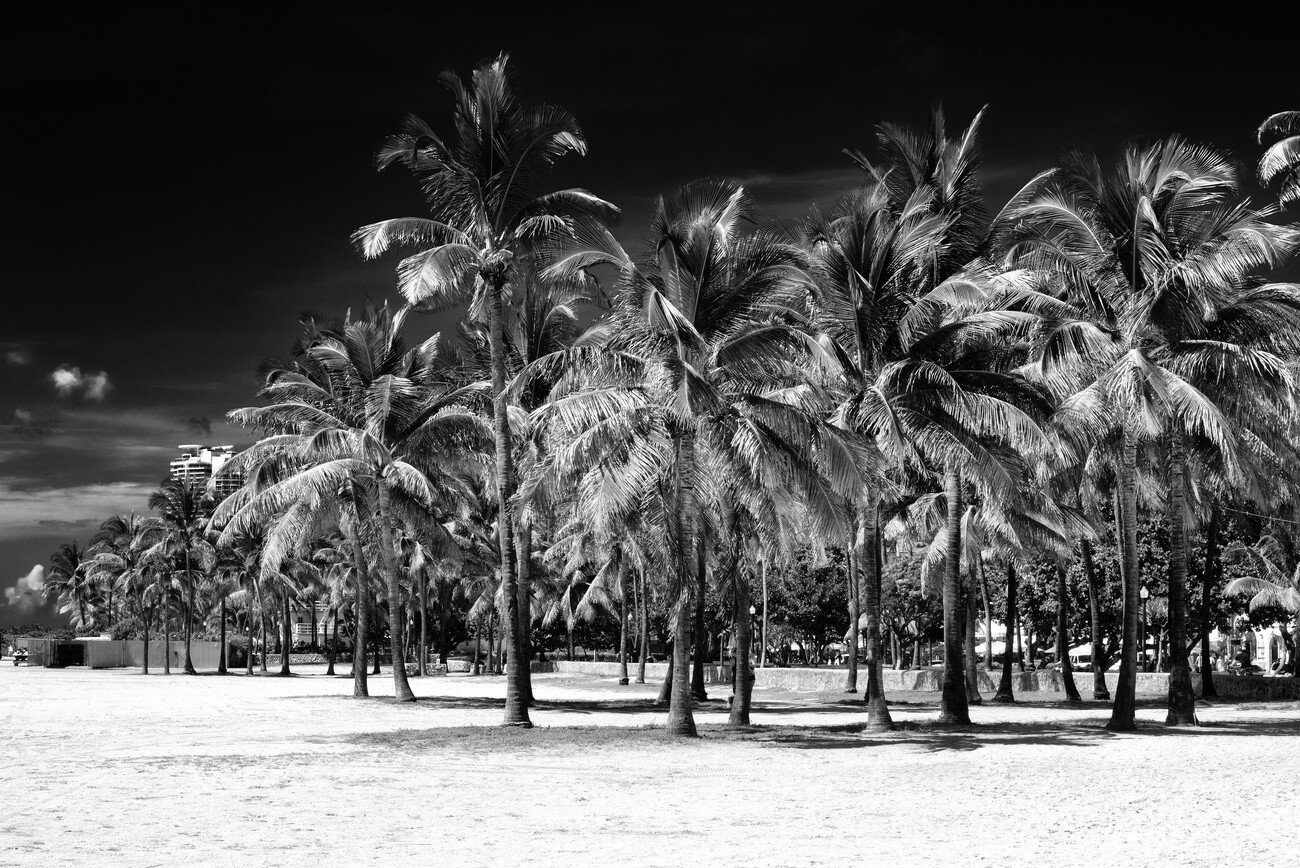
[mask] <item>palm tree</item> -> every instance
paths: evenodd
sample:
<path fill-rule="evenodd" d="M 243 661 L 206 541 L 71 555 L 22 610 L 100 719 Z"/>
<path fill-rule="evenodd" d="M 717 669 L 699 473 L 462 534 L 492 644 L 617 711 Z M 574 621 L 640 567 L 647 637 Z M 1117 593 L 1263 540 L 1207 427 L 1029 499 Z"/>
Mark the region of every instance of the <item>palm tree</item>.
<path fill-rule="evenodd" d="M 620 269 L 621 279 L 610 316 L 581 341 L 569 360 L 572 366 L 535 417 L 549 439 L 545 468 L 574 473 L 580 501 L 596 515 L 597 526 L 615 526 L 638 510 L 662 530 L 672 557 L 669 593 L 674 652 L 668 731 L 674 735 L 694 735 L 689 676 L 692 597 L 703 592 L 708 533 L 728 504 L 744 506 L 768 528 L 778 528 L 778 515 L 800 503 L 811 509 L 817 530 L 839 536 L 845 532 L 842 504 L 859 474 L 844 438 L 820 425 L 821 400 L 807 390 L 803 371 L 810 359 L 826 359 L 820 348 L 800 327 L 809 280 L 800 251 L 766 232 L 746 232 L 754 207 L 740 185 L 700 180 L 658 200 L 646 258 L 634 264 L 608 235 L 588 237 L 588 247 L 556 258 L 551 268 L 558 272 L 605 263 Z M 839 497 L 827 497 L 824 478 L 841 485 Z"/>
<path fill-rule="evenodd" d="M 1300 200 L 1300 111 L 1284 111 L 1272 115 L 1262 123 L 1257 132 L 1257 140 L 1262 146 L 1266 139 L 1276 139 L 1266 150 L 1258 165 L 1258 175 L 1261 185 L 1267 188 L 1276 184 L 1278 189 L 1278 206 L 1284 209 Z"/>
<path fill-rule="evenodd" d="M 943 593 L 945 616 L 945 675 L 941 720 L 968 723 L 958 614 L 962 497 L 967 478 L 993 468 L 993 477 L 1006 475 L 982 441 L 991 430 L 1023 440 L 1034 426 L 1007 398 L 1006 386 L 1019 384 L 1006 369 L 1010 354 L 999 360 L 994 349 L 1006 338 L 998 332 L 1023 328 L 1033 316 L 991 308 L 993 271 L 975 260 L 987 226 L 979 181 L 977 140 L 982 111 L 956 140 L 947 138 L 943 110 L 936 110 L 929 130 L 919 134 L 887 123 L 880 126 L 878 140 L 882 160 L 875 164 L 860 152 L 849 153 L 867 174 L 867 185 L 849 195 L 828 223 L 815 210 L 804 231 L 819 266 L 813 319 L 834 344 L 847 372 L 835 420 L 872 443 L 880 473 L 907 467 L 941 475 L 947 495 L 950 555 Z M 868 684 L 864 696 L 870 728 L 892 727 L 880 686 L 882 653 L 878 611 L 880 595 L 875 553 L 880 545 L 879 510 L 883 492 L 879 481 L 864 480 L 859 500 L 859 547 L 855 559 L 865 573 L 863 623 L 867 630 Z"/>
<path fill-rule="evenodd" d="M 93 608 L 89 615 L 86 611 L 94 592 L 94 583 L 89 580 L 84 567 L 85 553 L 79 544 L 74 541 L 61 545 L 51 558 L 42 593 L 46 599 L 53 597 L 57 600 L 60 614 L 69 614 L 73 616 L 73 624 L 76 629 L 90 629 L 93 625 Z"/>
<path fill-rule="evenodd" d="M 1004 212 L 998 233 L 1010 241 L 1009 261 L 1056 272 L 1071 310 L 1060 310 L 1041 347 L 1040 365 L 1046 378 L 1078 377 L 1079 388 L 1064 404 L 1098 428 L 1116 427 L 1121 439 L 1118 485 L 1125 600 L 1125 627 L 1119 684 L 1109 728 L 1133 729 L 1138 600 L 1136 475 L 1138 442 L 1151 438 L 1167 445 L 1170 494 L 1170 618 L 1176 643 L 1185 641 L 1186 536 L 1186 453 L 1188 441 L 1196 438 L 1223 453 L 1229 466 L 1235 464 L 1235 430 L 1199 384 L 1242 377 L 1275 395 L 1290 388 L 1289 376 L 1275 350 L 1295 343 L 1300 293 L 1284 285 L 1259 286 L 1252 277 L 1260 268 L 1275 265 L 1293 244 L 1287 231 L 1261 221 L 1256 213 L 1235 202 L 1236 177 L 1229 163 L 1220 154 L 1173 137 L 1146 148 L 1131 147 L 1112 176 L 1106 177 L 1095 160 L 1077 156 L 1031 182 Z M 1195 723 L 1194 700 L 1185 653 L 1174 654 L 1167 725 Z"/>
<path fill-rule="evenodd" d="M 184 563 L 185 614 L 184 640 L 185 650 L 184 673 L 197 674 L 191 659 L 191 638 L 194 618 L 195 586 L 193 571 L 195 557 L 210 561 L 211 547 L 202 539 L 208 516 L 208 506 L 203 489 L 187 482 L 168 478 L 149 498 L 149 508 L 158 512 L 164 531 L 159 543 L 161 554 L 176 557 Z"/>
<path fill-rule="evenodd" d="M 1248 563 L 1259 574 L 1235 579 L 1224 589 L 1224 596 L 1251 595 L 1249 606 L 1250 610 L 1270 606 L 1277 606 L 1296 616 L 1295 636 L 1300 640 L 1300 563 L 1288 576 L 1284 566 L 1284 547 L 1276 537 L 1265 534 L 1255 545 L 1247 546 L 1235 541 L 1224 553 L 1224 557 Z M 1291 663 L 1293 676 L 1300 679 L 1300 667 L 1293 652 Z"/>
<path fill-rule="evenodd" d="M 354 506 L 357 522 L 345 522 L 375 541 L 386 586 L 395 687 L 398 701 L 415 701 L 401 661 L 401 579 L 397 561 L 396 532 L 399 519 L 412 527 L 439 528 L 429 517 L 454 498 L 455 478 L 445 474 L 465 451 L 479 447 L 485 436 L 483 421 L 470 407 L 479 390 L 474 386 L 464 386 L 439 365 L 437 336 L 409 351 L 400 337 L 404 314 L 391 315 L 386 307 L 363 318 L 313 332 L 302 354 L 312 360 L 314 376 L 305 375 L 302 368 L 272 368 L 262 393 L 274 402 L 268 406 L 231 411 L 231 421 L 268 431 L 292 431 L 270 435 L 243 454 L 245 463 L 276 455 L 285 463 L 279 479 L 223 512 L 223 538 L 280 515 L 263 557 L 263 569 L 277 566 L 287 554 L 307 544 L 322 515 L 350 498 L 367 504 Z M 364 582 L 363 552 L 353 543 L 359 582 Z"/>
<path fill-rule="evenodd" d="M 104 522 L 92 540 L 87 554 L 91 555 L 85 568 L 89 578 L 97 583 L 120 590 L 127 601 L 127 606 L 133 603 L 143 625 L 145 641 L 143 671 L 148 673 L 148 632 L 151 609 L 145 605 L 146 590 L 150 582 L 149 563 L 146 553 L 163 529 L 157 518 L 130 514 L 113 516 Z"/>
<path fill-rule="evenodd" d="M 421 184 L 432 217 L 389 219 L 360 228 L 353 236 L 366 258 L 377 256 L 393 246 L 406 245 L 424 248 L 398 265 L 399 288 L 411 304 L 426 310 L 444 309 L 466 301 L 486 321 L 490 341 L 500 561 L 508 651 L 505 725 L 531 726 L 527 711 L 527 668 L 524 658 L 516 588 L 513 499 L 517 483 L 506 394 L 505 308 L 515 300 L 515 259 L 538 237 L 587 220 L 614 220 L 616 208 L 580 189 L 545 192 L 553 163 L 568 153 L 585 154 L 586 145 L 576 120 L 566 110 L 554 106 L 526 107 L 518 103 L 507 73 L 508 57 L 504 54 L 477 69 L 468 85 L 452 71 L 444 72 L 439 80 L 453 94 L 455 138 L 444 142 L 424 121 L 410 115 L 404 132 L 392 138 L 377 156 L 380 169 L 399 162 L 408 168 Z"/>

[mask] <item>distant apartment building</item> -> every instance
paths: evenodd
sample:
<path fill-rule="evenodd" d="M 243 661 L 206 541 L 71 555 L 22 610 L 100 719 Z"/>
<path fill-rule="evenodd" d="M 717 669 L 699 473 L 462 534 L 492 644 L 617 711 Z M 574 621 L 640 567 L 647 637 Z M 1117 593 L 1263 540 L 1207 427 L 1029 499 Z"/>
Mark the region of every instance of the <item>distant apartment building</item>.
<path fill-rule="evenodd" d="M 173 479 L 193 485 L 207 485 L 208 481 L 215 478 L 214 491 L 219 500 L 236 491 L 242 485 L 243 479 L 241 474 L 232 474 L 218 475 L 227 462 L 236 455 L 233 445 L 211 446 L 195 444 L 183 444 L 178 447 L 182 452 L 180 457 L 170 462 L 170 474 Z"/>

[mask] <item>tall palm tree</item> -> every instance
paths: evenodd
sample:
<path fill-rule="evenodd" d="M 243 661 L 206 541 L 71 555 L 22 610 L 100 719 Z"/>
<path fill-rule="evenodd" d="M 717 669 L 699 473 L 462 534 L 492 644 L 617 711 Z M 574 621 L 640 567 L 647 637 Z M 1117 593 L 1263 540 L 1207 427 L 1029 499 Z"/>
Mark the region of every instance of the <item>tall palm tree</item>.
<path fill-rule="evenodd" d="M 1170 498 L 1170 618 L 1177 643 L 1184 642 L 1186 563 L 1186 449 L 1191 438 L 1210 444 L 1234 464 L 1237 432 L 1202 388 L 1204 381 L 1246 378 L 1275 395 L 1290 390 L 1289 375 L 1275 350 L 1295 344 L 1300 295 L 1294 286 L 1257 284 L 1255 272 L 1278 263 L 1294 244 L 1287 230 L 1263 222 L 1256 213 L 1236 202 L 1236 174 L 1227 160 L 1215 151 L 1172 137 L 1146 148 L 1130 147 L 1113 174 L 1106 176 L 1095 159 L 1072 155 L 1060 170 L 1042 174 L 1017 195 L 998 222 L 1014 264 L 1043 268 L 1058 275 L 1069 311 L 1061 310 L 1042 344 L 1040 364 L 1046 377 L 1077 377 L 1078 389 L 1063 405 L 1100 428 L 1116 427 L 1121 441 L 1118 486 L 1125 597 L 1124 636 L 1119 683 L 1109 728 L 1133 729 L 1138 597 L 1136 480 L 1139 442 L 1150 439 L 1167 445 Z M 1194 702 L 1186 654 L 1176 653 L 1171 671 L 1167 725 L 1195 723 Z"/>
<path fill-rule="evenodd" d="M 960 211 L 969 196 L 953 180 L 972 187 L 974 123 L 958 144 L 941 145 L 942 125 L 939 120 L 932 135 L 911 149 L 901 131 L 881 138 L 890 151 L 921 152 L 901 166 L 873 167 L 871 181 L 827 222 L 814 215 L 805 232 L 819 264 L 813 319 L 835 346 L 847 374 L 834 422 L 867 439 L 876 454 L 877 480 L 864 480 L 859 502 L 859 547 L 856 558 L 864 573 L 863 623 L 867 632 L 867 688 L 864 694 L 870 728 L 888 728 L 892 725 L 880 686 L 882 653 L 879 625 L 879 578 L 875 565 L 880 536 L 881 473 L 906 467 L 942 476 L 947 494 L 950 556 L 942 592 L 946 616 L 943 721 L 969 723 L 961 648 L 958 571 L 964 482 L 1004 487 L 1017 457 L 999 444 L 1024 448 L 1041 436 L 1031 418 L 1016 405 L 1041 401 L 1035 391 L 1009 368 L 1016 355 L 1001 348 L 1035 319 L 1029 312 L 997 309 L 1007 292 L 991 269 L 978 265 L 953 272 L 952 251 L 972 252 L 969 239 L 979 210 Z M 923 180 L 895 190 L 897 176 L 908 166 Z"/>
<path fill-rule="evenodd" d="M 414 701 L 401 655 L 401 577 L 397 559 L 396 536 L 399 519 L 412 527 L 438 528 L 429 515 L 454 498 L 455 478 L 446 474 L 462 454 L 481 446 L 486 435 L 482 418 L 470 408 L 480 389 L 462 385 L 439 365 L 437 336 L 408 351 L 400 335 L 404 316 L 382 309 L 313 334 L 303 354 L 314 361 L 317 377 L 304 375 L 302 368 L 273 368 L 261 393 L 273 402 L 269 406 L 231 411 L 230 420 L 265 431 L 292 432 L 271 434 L 243 454 L 245 463 L 276 455 L 284 464 L 279 478 L 244 501 L 227 500 L 223 538 L 278 515 L 277 532 L 270 537 L 262 565 L 276 566 L 286 555 L 307 543 L 323 511 L 337 507 L 344 498 L 364 499 L 367 509 L 355 505 L 356 525 L 375 541 L 386 589 L 396 695 L 399 701 Z M 358 546 L 353 558 L 365 560 Z M 358 563 L 359 582 L 366 569 Z"/>
<path fill-rule="evenodd" d="M 662 531 L 672 554 L 669 595 L 674 648 L 668 731 L 675 736 L 695 734 L 690 706 L 691 602 L 702 591 L 708 534 L 727 502 L 744 504 L 768 528 L 778 527 L 777 515 L 799 501 L 812 510 L 819 532 L 844 534 L 843 502 L 859 475 L 848 444 L 820 423 L 821 401 L 803 373 L 816 360 L 833 364 L 801 327 L 809 281 L 799 249 L 767 233 L 752 230 L 753 204 L 740 185 L 700 180 L 658 200 L 646 256 L 635 264 L 606 233 L 587 235 L 585 248 L 556 257 L 550 269 L 559 273 L 604 263 L 618 268 L 621 277 L 610 315 L 579 342 L 549 399 L 535 414 L 535 423 L 545 429 L 550 444 L 542 470 L 576 473 L 578 499 L 613 527 L 638 510 Z M 824 478 L 840 484 L 839 498 L 828 496 Z"/>
<path fill-rule="evenodd" d="M 158 512 L 164 531 L 158 543 L 162 554 L 176 557 L 184 564 L 183 585 L 185 591 L 184 660 L 183 671 L 187 674 L 196 674 L 191 657 L 191 641 L 194 618 L 195 586 L 194 568 L 196 560 L 210 560 L 211 548 L 203 538 L 209 511 L 204 490 L 197 485 L 175 479 L 168 479 L 149 497 L 149 508 Z"/>
<path fill-rule="evenodd" d="M 526 107 L 517 101 L 507 71 L 506 53 L 478 68 L 468 84 L 451 70 L 439 78 L 453 96 L 454 138 L 444 140 L 424 121 L 409 115 L 404 132 L 392 138 L 377 156 L 380 169 L 398 162 L 410 170 L 422 186 L 431 217 L 387 220 L 360 228 L 353 236 L 365 256 L 374 257 L 399 244 L 422 248 L 398 266 L 399 287 L 410 303 L 426 310 L 444 309 L 467 301 L 487 324 L 491 350 L 491 372 L 502 583 L 505 600 L 505 634 L 508 647 L 505 725 L 531 726 L 527 711 L 527 668 L 523 658 L 516 583 L 513 503 L 516 481 L 506 394 L 506 308 L 519 299 L 515 289 L 516 257 L 538 237 L 589 220 L 613 221 L 618 210 L 582 189 L 546 192 L 553 163 L 568 153 L 584 154 L 587 146 L 574 116 L 555 106 Z"/>

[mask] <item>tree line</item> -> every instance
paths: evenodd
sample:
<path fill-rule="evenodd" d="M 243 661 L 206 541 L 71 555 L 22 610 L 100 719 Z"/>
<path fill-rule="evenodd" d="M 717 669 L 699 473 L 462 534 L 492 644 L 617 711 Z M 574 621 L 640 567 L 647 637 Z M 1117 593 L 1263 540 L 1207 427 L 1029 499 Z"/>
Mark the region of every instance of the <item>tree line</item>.
<path fill-rule="evenodd" d="M 658 198 L 644 247 L 628 252 L 611 233 L 619 209 L 585 189 L 553 189 L 554 163 L 587 150 L 577 119 L 561 108 L 518 100 L 503 55 L 464 78 L 443 73 L 453 109 L 444 131 L 412 115 L 378 152 L 378 168 L 407 170 L 424 196 L 428 214 L 363 225 L 353 239 L 367 260 L 402 250 L 395 273 L 402 301 L 334 319 L 307 315 L 289 356 L 263 366 L 262 404 L 228 414 L 260 438 L 222 469 L 244 480 L 235 494 L 201 509 L 202 492 L 167 482 L 149 504 L 159 515 L 110 520 L 83 576 L 105 575 L 135 607 L 183 605 L 193 623 L 196 574 L 229 576 L 227 601 L 288 604 L 310 573 L 325 577 L 333 611 L 346 611 L 359 638 L 385 619 L 391 660 L 407 659 L 414 600 L 423 632 L 429 589 L 465 588 L 476 613 L 500 625 L 505 656 L 505 724 L 530 726 L 532 626 L 615 615 L 620 659 L 647 660 L 653 619 L 664 627 L 672 659 L 662 691 L 671 735 L 695 734 L 691 697 L 703 696 L 710 597 L 734 639 L 737 674 L 730 724 L 749 724 L 755 602 L 773 576 L 811 569 L 840 593 L 851 690 L 863 665 L 866 726 L 892 727 L 881 684 L 886 645 L 920 627 L 899 591 L 933 601 L 944 653 L 940 723 L 969 723 L 978 613 L 1019 624 L 1018 595 L 1037 583 L 1056 603 L 1055 645 L 1070 689 L 1069 642 L 1091 637 L 1095 697 L 1108 697 L 1104 662 L 1118 653 L 1120 668 L 1109 727 L 1132 729 L 1146 548 L 1158 539 L 1169 682 L 1167 724 L 1196 723 L 1188 649 L 1221 619 L 1225 565 L 1258 605 L 1300 613 L 1295 554 L 1295 365 L 1300 346 L 1300 286 L 1278 280 L 1300 244 L 1293 207 L 1300 195 L 1300 112 L 1280 112 L 1260 126 L 1259 180 L 1276 200 L 1258 206 L 1243 196 L 1238 169 L 1223 152 L 1176 137 L 1129 147 L 1112 167 L 1083 152 L 1067 154 L 991 213 L 980 180 L 981 113 L 954 135 L 940 110 L 922 130 L 882 123 L 873 150 L 845 152 L 862 176 L 828 214 L 813 206 L 802 220 L 763 221 L 744 186 L 729 180 L 697 180 Z M 408 342 L 413 315 L 463 309 L 453 332 Z M 366 695 L 367 642 L 354 642 L 354 693 Z M 392 666 L 398 701 L 415 700 L 404 665 Z M 1011 701 L 1011 640 L 997 698 Z M 167 562 L 164 593 L 149 595 L 160 562 Z"/>

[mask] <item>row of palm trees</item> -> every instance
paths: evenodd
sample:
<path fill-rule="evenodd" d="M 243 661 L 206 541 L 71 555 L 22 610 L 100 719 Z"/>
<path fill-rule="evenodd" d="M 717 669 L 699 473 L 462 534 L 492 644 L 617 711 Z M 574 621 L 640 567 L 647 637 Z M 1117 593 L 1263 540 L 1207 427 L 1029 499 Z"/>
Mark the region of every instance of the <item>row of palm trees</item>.
<path fill-rule="evenodd" d="M 1113 512 L 1124 555 L 1125 635 L 1112 727 L 1132 727 L 1137 633 L 1137 526 L 1139 498 L 1170 513 L 1170 632 L 1185 641 L 1186 529 L 1215 497 L 1250 495 L 1271 506 L 1289 497 L 1291 374 L 1300 320 L 1298 288 L 1264 281 L 1295 251 L 1295 228 L 1242 200 L 1234 167 L 1220 153 L 1173 137 L 1146 148 L 1132 147 L 1110 173 L 1083 154 L 1032 180 L 993 217 L 984 214 L 977 145 L 981 118 L 950 138 L 940 112 L 924 133 L 882 125 L 877 159 L 853 152 L 864 181 L 827 217 L 815 211 L 796 225 L 758 227 L 748 194 L 732 182 L 700 181 L 659 199 L 645 254 L 631 258 L 606 229 L 613 207 L 582 190 L 548 192 L 544 181 L 556 157 L 585 148 L 573 118 L 556 108 L 523 109 L 512 95 L 503 57 L 478 69 L 470 83 L 445 75 L 454 99 L 455 137 L 447 142 L 416 117 L 380 153 L 380 166 L 405 165 L 421 183 L 431 216 L 381 221 L 355 235 L 367 257 L 403 244 L 416 250 L 398 265 L 398 284 L 412 310 L 434 310 L 469 301 L 469 317 L 487 331 L 505 621 L 512 659 L 520 656 L 514 573 L 525 581 L 527 559 L 513 557 L 538 515 L 565 514 L 615 552 L 634 539 L 646 565 L 668 567 L 668 597 L 676 602 L 669 730 L 693 733 L 688 686 L 692 600 L 698 628 L 708 567 L 744 611 L 753 564 L 781 556 L 782 544 L 808 529 L 827 544 L 852 538 L 867 634 L 869 724 L 890 725 L 879 684 L 880 511 L 926 500 L 944 513 L 930 540 L 944 600 L 946 662 L 941 721 L 969 721 L 961 641 L 962 525 L 978 525 L 985 544 L 1010 561 L 1035 548 L 1068 559 Z M 528 308 L 551 284 L 590 285 L 603 279 L 600 316 L 567 347 L 532 357 L 507 337 L 513 309 Z M 1190 674 L 1180 652 L 1170 680 L 1169 723 L 1194 723 Z M 1295 148 L 1274 146 L 1260 165 L 1263 182 L 1280 179 L 1283 206 L 1295 172 L 1279 162 Z M 526 723 L 527 672 L 512 669 L 507 723 Z M 1266 121 L 1260 136 L 1292 131 L 1294 115 Z M 745 721 L 749 697 L 740 696 L 732 719 Z M 741 617 L 739 663 L 749 660 Z"/>
<path fill-rule="evenodd" d="M 425 588 L 410 566 L 486 575 L 482 605 L 500 616 L 506 652 L 505 724 L 530 726 L 529 632 L 537 616 L 537 576 L 564 586 L 559 608 L 571 619 L 604 607 L 646 648 L 652 603 L 670 619 L 672 658 L 663 692 L 671 735 L 695 734 L 691 700 L 703 696 L 703 603 L 710 581 L 733 607 L 738 671 L 730 723 L 749 724 L 750 601 L 765 572 L 808 546 L 849 551 L 849 648 L 864 631 L 866 725 L 892 727 L 882 688 L 881 569 L 906 546 L 926 547 L 922 578 L 943 598 L 945 655 L 940 722 L 966 724 L 974 701 L 974 587 L 1004 573 L 1012 624 L 1017 566 L 1034 557 L 1089 563 L 1091 543 L 1112 524 L 1120 544 L 1124 593 L 1121 669 L 1109 726 L 1133 728 L 1138 630 L 1137 528 L 1140 510 L 1169 522 L 1171 671 L 1167 723 L 1195 723 L 1186 615 L 1188 537 L 1228 499 L 1272 512 L 1296 502 L 1292 372 L 1300 342 L 1300 286 L 1268 281 L 1300 242 L 1284 210 L 1294 198 L 1296 113 L 1270 117 L 1260 137 L 1284 137 L 1266 152 L 1259 176 L 1279 189 L 1277 206 L 1251 207 L 1231 162 L 1215 150 L 1174 137 L 1127 151 L 1112 169 L 1081 153 L 1033 179 L 995 215 L 985 211 L 978 148 L 982 114 L 953 136 L 939 111 L 923 131 L 882 124 L 874 153 L 850 152 L 863 178 L 831 211 L 781 223 L 760 224 L 752 197 L 734 181 L 701 180 L 659 197 L 644 250 L 630 255 L 609 232 L 618 209 L 584 190 L 550 188 L 555 161 L 587 149 L 577 121 L 562 108 L 525 106 L 514 95 L 504 54 L 464 80 L 450 72 L 441 78 L 454 101 L 449 135 L 413 116 L 379 153 L 379 167 L 408 169 L 425 197 L 429 214 L 362 226 L 353 238 L 367 259 L 405 248 L 396 279 L 406 305 L 331 322 L 308 320 L 291 356 L 264 369 L 263 405 L 229 414 L 262 438 L 228 466 L 248 481 L 214 510 L 206 529 L 216 552 L 247 536 L 261 539 L 258 574 L 269 582 L 331 534 L 347 557 L 358 635 L 366 635 L 373 575 L 392 625 L 402 625 L 403 599 Z M 455 334 L 408 346 L 403 336 L 410 316 L 466 307 Z M 415 699 L 403 666 L 392 667 L 398 700 Z M 393 660 L 403 659 L 401 629 L 389 630 Z M 361 648 L 354 692 L 366 694 L 363 642 Z M 1098 652 L 1093 695 L 1108 695 Z M 999 698 L 1012 699 L 1007 665 Z"/>

